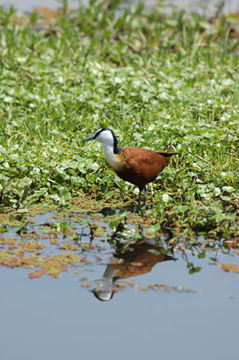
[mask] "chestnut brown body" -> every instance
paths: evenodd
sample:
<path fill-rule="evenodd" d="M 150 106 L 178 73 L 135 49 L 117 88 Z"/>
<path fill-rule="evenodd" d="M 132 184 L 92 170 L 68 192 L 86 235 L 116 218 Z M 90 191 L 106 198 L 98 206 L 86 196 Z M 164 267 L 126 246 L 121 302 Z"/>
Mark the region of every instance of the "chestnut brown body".
<path fill-rule="evenodd" d="M 153 181 L 157 176 L 165 167 L 169 161 L 169 157 L 176 153 L 149 150 L 144 148 L 134 147 L 125 147 L 120 149 L 122 150 L 118 156 L 121 159 L 120 164 L 122 165 L 114 169 L 118 176 L 124 180 L 129 182 L 137 186 L 142 191 L 145 187 L 145 185 Z"/>

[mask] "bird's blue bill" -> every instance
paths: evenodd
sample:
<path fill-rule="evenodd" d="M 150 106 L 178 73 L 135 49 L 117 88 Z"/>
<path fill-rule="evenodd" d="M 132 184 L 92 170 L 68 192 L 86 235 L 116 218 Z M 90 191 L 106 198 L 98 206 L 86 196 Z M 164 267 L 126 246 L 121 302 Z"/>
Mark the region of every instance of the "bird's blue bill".
<path fill-rule="evenodd" d="M 83 142 L 88 142 L 86 141 L 94 140 L 95 135 L 93 135 L 85 139 L 83 139 Z"/>

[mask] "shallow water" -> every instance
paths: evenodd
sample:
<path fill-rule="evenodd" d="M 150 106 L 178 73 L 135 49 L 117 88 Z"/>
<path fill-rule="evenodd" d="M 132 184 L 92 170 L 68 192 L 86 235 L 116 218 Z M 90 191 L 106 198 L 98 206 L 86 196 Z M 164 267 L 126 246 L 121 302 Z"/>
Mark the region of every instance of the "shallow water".
<path fill-rule="evenodd" d="M 8 6 L 12 5 L 20 11 L 25 12 L 30 10 L 35 7 L 47 7 L 55 9 L 60 6 L 60 1 L 52 0 L 0 0 L 0 5 Z M 202 1 L 194 0 L 169 0 L 164 2 L 166 3 L 179 5 L 178 4 L 189 6 L 194 10 L 200 11 L 201 4 L 211 11 L 214 11 L 216 3 L 217 4 L 221 1 L 217 0 L 212 0 L 208 1 L 206 0 Z M 239 5 L 238 0 L 225 0 L 224 11 L 226 13 L 235 12 L 239 11 Z M 69 0 L 68 2 L 71 7 L 77 7 L 79 3 L 84 4 L 88 2 L 87 0 Z M 147 0 L 145 3 L 147 7 L 152 8 L 156 2 L 156 0 Z M 130 3 L 137 3 L 137 1 L 132 0 L 127 2 Z"/>
<path fill-rule="evenodd" d="M 118 359 L 134 353 L 134 358 L 143 359 L 147 356 L 154 357 L 159 356 L 165 359 L 206 359 L 210 357 L 219 360 L 227 358 L 234 359 L 237 353 L 237 336 L 239 300 L 238 282 L 239 274 L 223 272 L 217 265 L 210 265 L 210 256 L 215 256 L 214 252 L 202 260 L 188 255 L 189 260 L 202 267 L 200 272 L 190 275 L 184 260 L 179 252 L 174 255 L 178 260 L 163 261 L 154 265 L 151 271 L 142 275 L 123 279 L 118 282 L 127 285 L 123 290 L 116 292 L 111 301 L 99 301 L 90 290 L 95 287 L 95 279 L 101 279 L 112 257 L 113 248 L 100 237 L 91 241 L 96 247 L 84 253 L 89 262 L 70 266 L 68 273 L 62 273 L 59 279 L 54 279 L 46 274 L 39 279 L 29 280 L 27 275 L 32 269 L 11 269 L 0 267 L 0 285 L 1 289 L 0 306 L 1 311 L 0 334 L 1 343 L 0 350 L 0 360 L 12 360 L 19 359 L 30 360 L 79 358 L 90 359 L 94 357 L 107 359 L 111 358 Z M 37 223 L 29 227 L 40 233 L 41 225 L 51 221 L 58 222 L 62 220 L 53 218 L 54 213 L 34 217 Z M 89 240 L 88 217 L 83 224 L 73 223 L 76 231 L 81 235 L 81 244 Z M 227 255 L 218 250 L 217 258 L 219 263 L 238 263 L 238 255 L 231 253 Z M 58 246 L 49 246 L 41 252 L 52 255 L 59 252 Z M 59 244 L 71 242 L 70 237 L 58 235 Z M 10 228 L 2 237 L 14 236 L 21 238 Z M 162 284 L 158 289 L 150 289 L 149 284 Z M 90 288 L 81 287 L 86 281 Z M 139 250 L 133 259 L 138 259 Z M 48 239 L 42 239 L 41 243 L 46 243 Z M 75 252 L 81 254 L 81 247 Z M 81 279 L 87 276 L 87 281 Z"/>

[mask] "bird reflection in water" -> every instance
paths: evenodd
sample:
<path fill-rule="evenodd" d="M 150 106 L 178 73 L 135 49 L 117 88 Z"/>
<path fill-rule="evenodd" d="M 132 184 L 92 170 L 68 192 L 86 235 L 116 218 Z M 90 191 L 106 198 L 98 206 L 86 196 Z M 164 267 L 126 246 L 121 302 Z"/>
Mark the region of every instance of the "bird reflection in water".
<path fill-rule="evenodd" d="M 125 248 L 125 244 L 117 243 L 115 253 L 113 254 L 113 258 L 107 266 L 101 280 L 93 290 L 93 293 L 97 299 L 103 301 L 107 301 L 111 300 L 113 296 L 117 291 L 116 285 L 116 281 L 120 279 L 125 279 L 136 276 L 144 274 L 150 272 L 155 265 L 164 261 L 169 260 L 176 260 L 174 257 L 160 252 L 163 248 L 159 246 L 150 244 L 148 243 L 143 242 L 139 243 L 134 243 L 129 245 Z M 151 252 L 151 250 L 156 250 L 157 254 Z"/>

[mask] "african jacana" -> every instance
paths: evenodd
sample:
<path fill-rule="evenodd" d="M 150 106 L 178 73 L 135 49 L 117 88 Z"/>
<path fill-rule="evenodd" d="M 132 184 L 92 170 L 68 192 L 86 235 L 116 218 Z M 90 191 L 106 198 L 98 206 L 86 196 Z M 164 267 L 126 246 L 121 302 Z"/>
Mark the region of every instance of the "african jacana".
<path fill-rule="evenodd" d="M 95 296 L 98 300 L 107 301 L 111 300 L 116 291 L 116 281 L 120 279 L 126 279 L 144 274 L 150 272 L 155 265 L 168 260 L 177 260 L 173 256 L 162 253 L 160 255 L 160 250 L 164 250 L 163 248 L 157 245 L 146 242 L 137 242 L 129 244 L 125 248 L 125 244 L 120 242 L 115 242 L 116 249 L 113 257 L 108 264 L 104 272 L 103 277 L 100 282 L 97 282 L 97 286 L 92 291 Z M 155 254 L 149 251 L 154 250 L 159 253 Z"/>
<path fill-rule="evenodd" d="M 108 163 L 120 178 L 137 186 L 140 192 L 138 201 L 137 212 L 140 210 L 142 192 L 145 188 L 144 203 L 145 206 L 147 191 L 146 184 L 152 182 L 168 163 L 170 157 L 177 153 L 173 152 L 156 151 L 138 147 L 127 147 L 119 148 L 117 139 L 113 131 L 107 128 L 101 128 L 95 132 L 95 134 L 82 141 L 98 140 L 102 143 L 105 156 Z"/>

